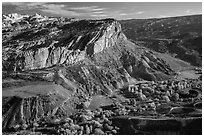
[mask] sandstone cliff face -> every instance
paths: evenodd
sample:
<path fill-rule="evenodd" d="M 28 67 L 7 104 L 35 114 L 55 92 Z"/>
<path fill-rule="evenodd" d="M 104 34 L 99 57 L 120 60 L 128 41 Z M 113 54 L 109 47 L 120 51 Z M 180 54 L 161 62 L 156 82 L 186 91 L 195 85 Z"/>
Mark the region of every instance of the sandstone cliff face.
<path fill-rule="evenodd" d="M 158 72 L 165 75 L 167 78 L 172 71 L 165 62 L 156 58 L 146 49 L 140 47 L 127 40 L 126 36 L 122 33 L 121 26 L 116 20 L 111 19 L 87 21 L 89 20 L 72 21 L 59 18 L 52 19 L 48 18 L 42 19 L 35 21 L 28 17 L 28 21 L 26 25 L 20 25 L 10 24 L 3 28 L 3 78 L 3 128 L 9 128 L 19 124 L 21 125 L 25 123 L 29 125 L 31 123 L 38 120 L 38 118 L 49 117 L 54 115 L 58 115 L 58 109 L 60 115 L 68 115 L 81 105 L 80 103 L 86 101 L 94 95 L 100 94 L 105 95 L 111 95 L 117 89 L 122 87 L 130 82 L 140 78 L 150 80 L 159 80 Z M 56 94 L 50 97 L 50 92 Z M 151 78 L 147 79 L 146 74 Z M 42 81 L 46 83 L 43 86 Z"/>
<path fill-rule="evenodd" d="M 8 71 L 23 71 L 41 69 L 50 67 L 63 65 L 64 66 L 69 66 L 75 64 L 79 64 L 85 60 L 89 60 L 95 64 L 103 66 L 113 66 L 113 68 L 125 67 L 126 69 L 130 68 L 134 68 L 138 66 L 140 60 L 144 63 L 145 60 L 140 57 L 148 58 L 153 55 L 150 53 L 147 54 L 143 52 L 147 49 L 142 49 L 127 40 L 126 36 L 122 32 L 120 23 L 112 19 L 101 20 L 93 21 L 85 21 L 85 20 L 69 22 L 64 23 L 62 20 L 50 20 L 46 17 L 43 21 L 35 23 L 31 22 L 31 27 L 21 27 L 17 26 L 9 27 L 4 27 L 3 32 L 6 31 L 3 35 L 3 70 Z M 167 65 L 164 63 L 159 63 L 155 57 L 154 63 L 148 61 L 148 63 L 157 65 L 158 64 L 165 66 Z M 20 30 L 17 33 L 13 30 Z M 147 64 L 144 68 L 148 68 Z M 165 70 L 161 70 L 161 71 L 165 73 Z M 155 69 L 154 67 L 151 69 Z"/>
<path fill-rule="evenodd" d="M 26 29 L 22 32 L 11 38 L 12 44 L 8 44 L 8 47 L 4 49 L 3 59 L 6 63 L 13 58 L 14 58 L 13 62 L 10 62 L 9 66 L 5 65 L 3 69 L 10 69 L 7 67 L 12 67 L 15 71 L 18 70 L 24 71 L 26 70 L 39 69 L 56 65 L 61 65 L 63 64 L 68 65 L 76 63 L 85 59 L 85 55 L 91 57 L 95 54 L 102 52 L 105 49 L 114 45 L 118 38 L 121 32 L 121 27 L 119 23 L 115 21 L 108 23 L 105 21 L 96 21 L 94 22 L 80 21 L 75 23 L 72 24 L 74 25 L 66 24 L 60 28 L 52 28 L 56 30 L 44 28 L 39 30 L 32 31 Z M 80 31 L 75 34 L 77 32 L 71 32 L 69 27 L 73 27 L 77 29 L 78 25 L 83 24 L 87 25 L 91 25 L 87 29 Z M 96 25 L 98 27 L 91 29 L 92 25 Z M 7 47 L 7 42 L 5 44 Z M 16 49 L 16 51 L 12 50 Z M 29 39 L 25 38 L 28 37 Z"/>

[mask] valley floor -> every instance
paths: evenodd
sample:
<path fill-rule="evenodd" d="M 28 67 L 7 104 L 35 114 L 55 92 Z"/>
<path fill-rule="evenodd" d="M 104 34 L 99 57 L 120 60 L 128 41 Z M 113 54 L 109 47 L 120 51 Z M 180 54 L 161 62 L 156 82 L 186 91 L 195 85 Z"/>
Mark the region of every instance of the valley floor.
<path fill-rule="evenodd" d="M 5 130 L 2 134 L 76 134 L 80 135 L 85 134 L 92 134 L 99 135 L 103 134 L 107 135 L 114 134 L 146 134 L 150 135 L 159 134 L 202 134 L 202 84 L 201 75 L 198 71 L 192 70 L 185 70 L 178 73 L 177 77 L 173 80 L 154 82 L 150 82 L 146 81 L 142 82 L 132 83 L 113 92 L 112 95 L 108 96 L 103 95 L 93 96 L 86 109 L 79 109 L 70 116 L 69 117 L 65 116 L 49 118 L 43 118 L 30 125 L 23 125 L 18 127 L 14 127 L 9 130 Z M 3 92 L 9 94 L 9 92 L 5 90 Z M 41 86 L 46 86 L 48 84 L 44 84 Z M 30 89 L 34 90 L 31 86 Z"/>

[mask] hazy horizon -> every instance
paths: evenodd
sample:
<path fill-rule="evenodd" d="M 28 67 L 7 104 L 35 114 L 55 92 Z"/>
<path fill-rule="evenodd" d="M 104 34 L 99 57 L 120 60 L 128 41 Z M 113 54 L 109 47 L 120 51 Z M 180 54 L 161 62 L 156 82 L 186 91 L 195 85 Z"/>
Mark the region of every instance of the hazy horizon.
<path fill-rule="evenodd" d="M 64 17 L 84 19 L 94 19 L 109 18 L 113 18 L 122 20 L 129 19 L 138 19 L 159 18 L 170 17 L 191 15 L 202 14 L 202 2 L 59 2 L 55 3 L 51 2 L 47 3 L 43 2 L 2 2 L 2 14 L 16 13 L 21 14 L 27 14 L 31 15 L 37 13 L 46 16 Z"/>

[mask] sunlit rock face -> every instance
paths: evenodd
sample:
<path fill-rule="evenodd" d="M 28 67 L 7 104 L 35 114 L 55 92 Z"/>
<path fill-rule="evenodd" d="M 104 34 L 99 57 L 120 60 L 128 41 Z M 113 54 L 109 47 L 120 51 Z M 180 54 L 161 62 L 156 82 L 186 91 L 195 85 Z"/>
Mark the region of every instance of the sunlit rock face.
<path fill-rule="evenodd" d="M 113 19 L 97 20 L 86 20 L 72 21 L 71 19 L 57 18 L 50 18 L 46 17 L 36 14 L 32 16 L 20 15 L 15 14 L 15 18 L 13 16 L 17 23 L 21 22 L 26 20 L 29 25 L 15 25 L 11 22 L 9 26 L 3 28 L 3 70 L 10 71 L 22 71 L 47 68 L 58 65 L 63 65 L 67 66 L 79 63 L 77 62 L 84 62 L 84 60 L 90 60 L 97 64 L 104 65 L 104 62 L 107 66 L 120 67 L 125 67 L 129 73 L 133 73 L 134 68 L 137 68 L 138 62 L 142 62 L 145 68 L 149 68 L 148 63 L 153 64 L 152 59 L 147 63 L 145 59 L 153 58 L 151 57 L 154 56 L 149 53 L 144 55 L 144 49 L 140 49 L 139 47 L 128 41 L 126 37 L 122 32 L 120 23 Z M 8 18 L 2 21 L 6 23 L 11 15 L 3 15 Z M 154 58 L 153 62 L 159 64 L 158 59 Z M 142 67 L 142 71 L 146 71 Z M 166 70 L 160 70 L 164 72 Z M 40 19 L 42 20 L 35 20 Z"/>
<path fill-rule="evenodd" d="M 72 114 L 83 102 L 87 102 L 86 98 L 89 98 L 95 95 L 111 95 L 115 90 L 139 79 L 149 80 L 168 79 L 172 71 L 167 64 L 158 58 L 154 57 L 153 53 L 129 41 L 123 33 L 119 22 L 113 19 L 95 20 L 76 20 L 63 18 L 45 17 L 37 14 L 32 16 L 25 16 L 21 17 L 16 15 L 16 20 L 9 21 L 9 19 L 3 20 L 2 38 L 3 40 L 2 46 L 3 86 L 3 128 L 9 128 L 17 125 L 28 124 L 38 120 L 39 117 L 48 117 L 58 115 L 62 116 Z M 16 105 L 14 102 L 18 102 Z"/>
<path fill-rule="evenodd" d="M 3 57 L 5 62 L 14 58 L 13 63 L 11 61 L 8 66 L 4 65 L 4 69 L 10 69 L 25 70 L 38 69 L 55 65 L 59 65 L 63 64 L 68 65 L 76 63 L 85 59 L 85 56 L 91 57 L 95 54 L 102 52 L 106 48 L 113 46 L 117 40 L 121 32 L 121 28 L 119 23 L 113 20 L 107 21 L 85 21 L 81 21 L 75 22 L 55 27 L 46 27 L 50 26 L 54 23 L 52 22 L 46 25 L 46 24 L 41 23 L 42 27 L 34 29 L 27 28 L 22 30 L 17 34 L 13 36 L 11 36 L 9 41 L 5 38 L 5 44 L 7 48 L 4 48 L 4 53 Z"/>

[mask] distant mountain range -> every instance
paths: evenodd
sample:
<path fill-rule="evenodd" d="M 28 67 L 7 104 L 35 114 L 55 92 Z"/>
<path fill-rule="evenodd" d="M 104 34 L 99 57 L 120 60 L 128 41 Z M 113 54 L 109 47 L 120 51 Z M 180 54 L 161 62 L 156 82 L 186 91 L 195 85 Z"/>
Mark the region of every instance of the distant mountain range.
<path fill-rule="evenodd" d="M 164 18 L 142 19 L 138 19 L 124 20 L 118 21 L 121 23 L 123 32 L 127 37 L 129 39 L 133 42 L 141 45 L 142 46 L 146 47 L 158 52 L 171 54 L 173 56 L 177 58 L 179 58 L 192 64 L 192 65 L 201 66 L 202 62 L 202 15 L 192 15 L 190 16 L 172 17 Z"/>

